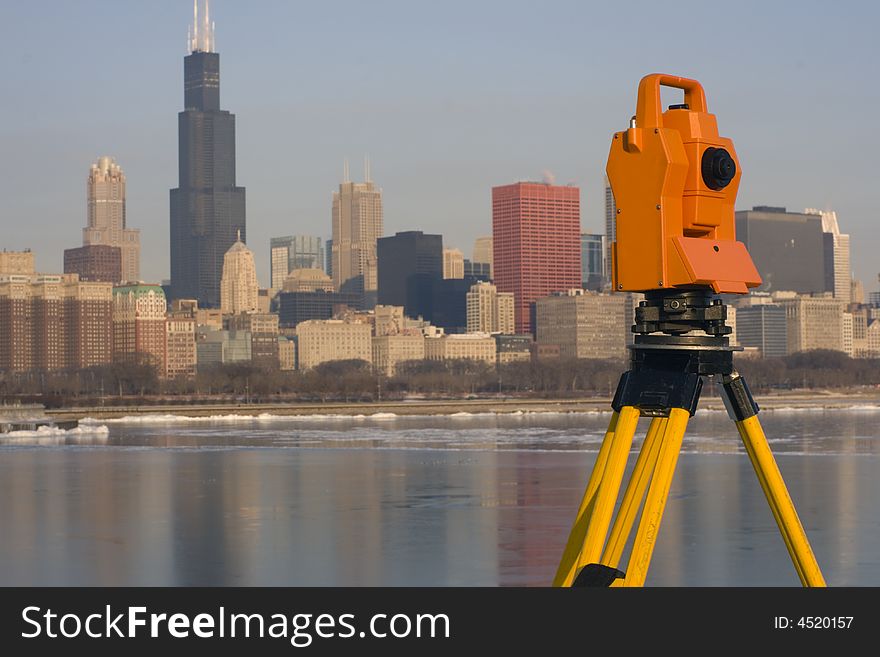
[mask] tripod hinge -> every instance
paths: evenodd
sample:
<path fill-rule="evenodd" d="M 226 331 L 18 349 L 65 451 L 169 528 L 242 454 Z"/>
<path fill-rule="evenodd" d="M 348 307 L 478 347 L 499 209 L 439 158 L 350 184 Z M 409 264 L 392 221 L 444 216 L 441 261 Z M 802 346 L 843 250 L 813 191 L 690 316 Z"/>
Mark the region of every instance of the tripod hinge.
<path fill-rule="evenodd" d="M 733 375 L 722 377 L 722 397 L 729 416 L 735 422 L 742 421 L 758 414 L 759 409 L 758 405 L 753 398 L 745 381 L 738 373 L 734 372 Z"/>
<path fill-rule="evenodd" d="M 672 408 L 680 408 L 688 411 L 692 417 L 696 411 L 702 385 L 702 377 L 695 373 L 648 369 L 627 371 L 622 375 L 611 408 L 619 412 L 624 406 L 637 407 L 643 416 L 668 417 Z"/>

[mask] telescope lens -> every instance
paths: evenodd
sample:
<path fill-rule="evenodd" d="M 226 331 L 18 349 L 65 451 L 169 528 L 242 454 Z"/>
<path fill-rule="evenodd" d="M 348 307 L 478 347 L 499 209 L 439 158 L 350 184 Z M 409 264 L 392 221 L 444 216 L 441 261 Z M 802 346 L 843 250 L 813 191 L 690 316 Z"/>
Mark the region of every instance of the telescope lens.
<path fill-rule="evenodd" d="M 726 149 L 709 147 L 704 152 L 701 163 L 702 176 L 706 186 L 713 190 L 717 191 L 726 187 L 732 180 L 736 173 L 736 166 L 735 162 Z"/>

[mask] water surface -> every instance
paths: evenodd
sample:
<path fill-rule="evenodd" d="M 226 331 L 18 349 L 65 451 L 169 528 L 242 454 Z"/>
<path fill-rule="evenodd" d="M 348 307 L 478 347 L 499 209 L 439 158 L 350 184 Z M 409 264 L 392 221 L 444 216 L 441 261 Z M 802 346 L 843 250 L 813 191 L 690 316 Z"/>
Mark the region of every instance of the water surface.
<path fill-rule="evenodd" d="M 106 423 L 107 430 L 0 438 L 0 585 L 546 585 L 552 579 L 570 524 L 610 415 L 570 414 L 332 417 L 192 420 L 150 417 Z M 657 585 L 798 585 L 796 575 L 734 427 L 724 413 L 698 413 L 689 426 L 647 583 Z M 880 585 L 880 408 L 762 412 L 762 421 L 825 575 L 830 585 Z"/>

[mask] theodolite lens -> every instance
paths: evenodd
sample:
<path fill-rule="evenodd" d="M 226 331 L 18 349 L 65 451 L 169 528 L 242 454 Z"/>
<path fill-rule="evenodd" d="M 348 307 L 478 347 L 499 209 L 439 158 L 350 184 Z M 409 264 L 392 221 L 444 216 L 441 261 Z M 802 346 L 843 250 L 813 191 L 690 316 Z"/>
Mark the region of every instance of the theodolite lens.
<path fill-rule="evenodd" d="M 709 147 L 704 152 L 701 164 L 702 172 L 702 176 L 706 186 L 715 191 L 723 189 L 732 181 L 736 173 L 736 163 L 726 149 Z"/>

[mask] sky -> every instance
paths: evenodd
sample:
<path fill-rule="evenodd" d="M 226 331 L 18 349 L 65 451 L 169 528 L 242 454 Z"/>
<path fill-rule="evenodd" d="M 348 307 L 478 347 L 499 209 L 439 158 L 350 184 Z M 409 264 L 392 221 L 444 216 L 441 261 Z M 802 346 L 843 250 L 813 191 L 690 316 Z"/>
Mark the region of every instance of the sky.
<path fill-rule="evenodd" d="M 341 181 L 344 158 L 351 160 L 352 179 L 362 179 L 364 155 L 370 156 L 373 180 L 383 189 L 386 234 L 409 229 L 443 234 L 445 246 L 461 248 L 469 258 L 475 237 L 491 234 L 490 187 L 553 174 L 558 183 L 580 186 L 583 231 L 604 232 L 603 174 L 612 132 L 624 128 L 633 112 L 639 78 L 660 71 L 701 80 L 722 135 L 733 139 L 743 172 L 737 209 L 763 205 L 837 210 L 841 231 L 851 233 L 853 269 L 868 291 L 877 289 L 880 253 L 877 113 L 880 51 L 875 35 L 880 5 L 868 2 L 591 2 L 443 0 L 299 2 L 294 0 L 213 0 L 211 10 L 221 64 L 221 105 L 237 116 L 237 180 L 247 191 L 248 244 L 255 251 L 261 285 L 269 285 L 269 237 L 300 233 L 330 237 L 331 194 Z M 0 249 L 34 249 L 40 271 L 61 272 L 63 249 L 79 246 L 86 219 L 85 185 L 90 164 L 100 155 L 114 156 L 127 174 L 127 225 L 142 230 L 142 278 L 156 283 L 169 276 L 169 189 L 177 186 L 177 115 L 183 104 L 183 61 L 192 0 L 45 0 L 41 2 L 0 2 Z"/>

